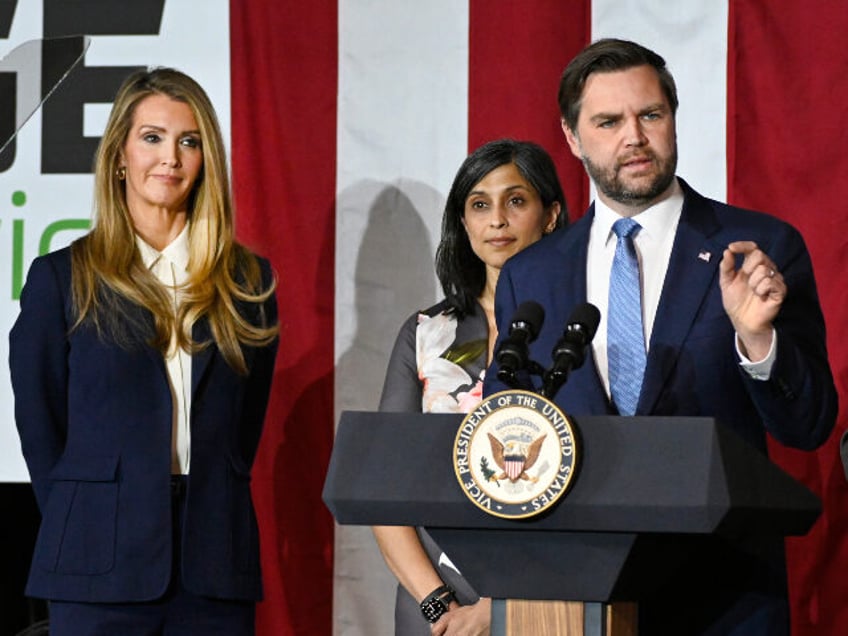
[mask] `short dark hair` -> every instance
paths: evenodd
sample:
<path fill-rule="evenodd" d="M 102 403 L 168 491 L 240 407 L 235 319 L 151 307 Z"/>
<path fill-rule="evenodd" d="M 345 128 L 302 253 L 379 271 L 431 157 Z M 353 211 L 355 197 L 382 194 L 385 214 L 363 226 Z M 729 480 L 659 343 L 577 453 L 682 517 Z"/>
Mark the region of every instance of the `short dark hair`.
<path fill-rule="evenodd" d="M 473 251 L 463 223 L 466 200 L 473 187 L 494 169 L 511 163 L 515 165 L 520 173 L 537 192 L 546 211 L 555 202 L 560 204 L 561 211 L 556 222 L 557 229 L 567 223 L 568 212 L 565 198 L 554 163 L 549 154 L 540 146 L 532 142 L 500 139 L 480 146 L 465 159 L 454 178 L 446 203 L 442 223 L 441 239 L 436 252 L 436 271 L 450 309 L 460 317 L 473 313 L 475 304 L 484 287 L 486 279 L 485 264 Z"/>
<path fill-rule="evenodd" d="M 647 48 L 631 41 L 609 38 L 598 40 L 588 46 L 575 56 L 563 72 L 559 86 L 558 99 L 561 116 L 570 130 L 576 131 L 581 106 L 583 90 L 590 75 L 597 72 L 610 72 L 626 70 L 638 66 L 648 65 L 654 68 L 657 73 L 661 88 L 667 99 L 673 114 L 676 114 L 678 103 L 676 85 L 663 57 Z"/>

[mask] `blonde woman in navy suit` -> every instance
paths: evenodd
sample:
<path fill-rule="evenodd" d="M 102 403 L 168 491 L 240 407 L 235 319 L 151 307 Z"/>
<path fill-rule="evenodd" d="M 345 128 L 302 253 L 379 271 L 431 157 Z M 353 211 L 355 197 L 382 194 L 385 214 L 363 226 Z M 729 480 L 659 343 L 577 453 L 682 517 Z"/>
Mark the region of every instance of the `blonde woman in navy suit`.
<path fill-rule="evenodd" d="M 257 527 L 250 494 L 250 471 L 265 415 L 277 346 L 275 283 L 268 263 L 234 241 L 232 207 L 224 146 L 216 116 L 207 95 L 193 79 L 173 69 L 160 68 L 133 73 L 120 88 L 97 153 L 95 172 L 95 221 L 91 232 L 67 248 L 34 260 L 21 299 L 21 313 L 10 334 L 10 359 L 17 425 L 42 518 L 26 593 L 50 600 L 51 635 L 253 634 L 255 602 L 261 597 Z"/>

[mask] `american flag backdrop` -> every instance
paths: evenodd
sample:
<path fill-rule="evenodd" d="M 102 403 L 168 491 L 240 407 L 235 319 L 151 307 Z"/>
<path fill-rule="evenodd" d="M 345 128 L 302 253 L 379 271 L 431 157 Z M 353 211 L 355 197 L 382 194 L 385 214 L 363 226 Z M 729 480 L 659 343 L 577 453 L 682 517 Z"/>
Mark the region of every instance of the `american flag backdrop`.
<path fill-rule="evenodd" d="M 240 239 L 272 259 L 278 274 L 282 331 L 274 393 L 253 480 L 262 536 L 266 599 L 259 607 L 259 635 L 390 635 L 394 587 L 366 528 L 336 528 L 320 497 L 338 414 L 343 409 L 375 409 L 391 344 L 403 319 L 439 297 L 432 264 L 442 207 L 454 172 L 469 150 L 488 140 L 506 136 L 537 141 L 555 157 L 574 219 L 583 213 L 591 194 L 581 166 L 569 156 L 559 128 L 556 95 L 559 75 L 570 58 L 589 41 L 606 35 L 634 39 L 664 55 L 678 83 L 681 104 L 678 118 L 679 174 L 703 194 L 784 217 L 802 231 L 812 255 L 827 323 L 831 361 L 842 403 L 848 403 L 848 345 L 841 335 L 848 322 L 848 297 L 844 290 L 848 259 L 848 128 L 845 124 L 848 100 L 848 9 L 843 0 L 474 0 L 323 0 L 230 0 L 232 159 Z M 788 540 L 793 631 L 799 635 L 842 634 L 848 621 L 848 488 L 838 457 L 838 436 L 846 427 L 844 408 L 830 441 L 815 454 L 792 451 L 770 444 L 773 458 L 822 497 L 825 512 L 807 537 Z"/>

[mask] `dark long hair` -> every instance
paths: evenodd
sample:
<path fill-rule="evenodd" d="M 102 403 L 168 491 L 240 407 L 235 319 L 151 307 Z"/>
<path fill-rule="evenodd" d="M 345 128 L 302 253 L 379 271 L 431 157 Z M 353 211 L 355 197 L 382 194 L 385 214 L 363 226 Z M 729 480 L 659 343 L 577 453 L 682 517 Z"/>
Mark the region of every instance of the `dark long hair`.
<path fill-rule="evenodd" d="M 557 201 L 562 209 L 556 221 L 557 229 L 568 223 L 567 203 L 553 161 L 548 153 L 540 146 L 532 142 L 501 139 L 481 145 L 467 157 L 458 170 L 448 195 L 442 222 L 441 238 L 436 254 L 435 267 L 447 302 L 451 311 L 462 317 L 473 312 L 477 299 L 483 291 L 486 280 L 485 264 L 473 251 L 463 223 L 466 199 L 471 191 L 485 176 L 498 167 L 512 163 L 539 195 L 545 211 Z"/>

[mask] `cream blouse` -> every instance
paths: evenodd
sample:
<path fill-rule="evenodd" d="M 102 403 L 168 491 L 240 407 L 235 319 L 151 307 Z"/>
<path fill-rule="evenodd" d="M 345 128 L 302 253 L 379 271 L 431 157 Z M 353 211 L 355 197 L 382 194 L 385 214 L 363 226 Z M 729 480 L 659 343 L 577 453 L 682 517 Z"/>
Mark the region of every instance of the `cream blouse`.
<path fill-rule="evenodd" d="M 171 346 L 165 358 L 166 365 L 172 397 L 172 425 L 171 470 L 172 474 L 188 474 L 190 467 L 190 446 L 191 440 L 189 415 L 191 407 L 191 354 L 176 346 L 176 334 L 173 334 Z M 189 252 L 188 237 L 188 223 L 180 234 L 160 252 L 136 235 L 136 241 L 143 262 L 168 290 L 172 298 L 175 314 L 182 294 L 180 286 L 187 281 Z"/>

